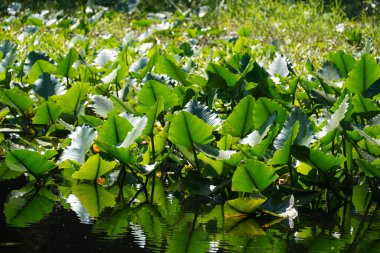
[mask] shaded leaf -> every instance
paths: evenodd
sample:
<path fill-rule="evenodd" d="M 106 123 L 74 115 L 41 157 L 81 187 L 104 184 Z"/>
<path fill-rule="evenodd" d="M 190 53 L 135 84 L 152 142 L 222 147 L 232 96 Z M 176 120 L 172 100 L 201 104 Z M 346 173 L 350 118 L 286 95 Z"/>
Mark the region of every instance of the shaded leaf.
<path fill-rule="evenodd" d="M 65 93 L 66 92 L 66 88 L 64 84 L 60 82 L 57 78 L 53 76 L 48 73 L 42 73 L 39 77 L 34 83 L 33 85 L 33 89 L 35 92 L 46 100 L 48 100 L 50 96 L 57 95 L 61 95 Z"/>

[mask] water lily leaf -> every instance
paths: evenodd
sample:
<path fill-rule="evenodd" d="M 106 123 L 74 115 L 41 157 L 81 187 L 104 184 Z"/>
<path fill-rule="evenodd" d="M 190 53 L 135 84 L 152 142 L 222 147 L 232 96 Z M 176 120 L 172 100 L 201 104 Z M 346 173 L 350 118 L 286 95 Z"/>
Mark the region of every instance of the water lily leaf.
<path fill-rule="evenodd" d="M 330 132 L 334 131 L 339 127 L 340 123 L 340 121 L 344 119 L 349 107 L 349 97 L 347 94 L 336 111 L 334 113 L 327 121 L 326 125 L 321 129 L 322 130 L 315 135 L 319 139 L 324 138 L 324 139 L 328 138 L 328 140 L 324 140 L 328 143 L 331 142 L 334 137 L 332 134 L 332 136 L 328 135 Z"/>
<path fill-rule="evenodd" d="M 69 146 L 65 148 L 60 158 L 60 162 L 67 160 L 73 160 L 83 164 L 85 160 L 85 156 L 92 144 L 97 135 L 96 130 L 88 126 L 85 125 L 76 127 L 74 131 L 67 137 L 71 139 L 71 142 Z"/>
<path fill-rule="evenodd" d="M 338 67 L 342 77 L 347 78 L 348 74 L 353 68 L 356 62 L 354 58 L 350 55 L 347 54 L 340 50 L 331 55 L 331 61 Z"/>
<path fill-rule="evenodd" d="M 108 113 L 114 109 L 114 106 L 112 102 L 108 97 L 99 95 L 94 95 L 92 101 L 93 101 L 93 105 L 91 106 L 94 110 L 95 113 L 102 117 L 106 118 L 108 115 Z"/>
<path fill-rule="evenodd" d="M 187 79 L 187 73 L 184 71 L 166 55 L 161 55 L 158 59 L 157 61 L 155 70 L 160 74 L 165 74 L 177 81 L 181 83 L 182 85 L 187 86 L 191 85 L 191 84 Z"/>
<path fill-rule="evenodd" d="M 82 100 L 84 100 L 87 96 L 89 89 L 89 84 L 85 83 L 78 83 L 74 85 L 62 96 L 61 96 L 58 103 L 62 107 L 64 112 L 69 113 L 73 113 L 73 112 L 77 115 L 79 111 L 80 105 Z"/>
<path fill-rule="evenodd" d="M 211 126 L 215 127 L 221 124 L 223 122 L 222 121 L 217 114 L 213 112 L 206 106 L 194 100 L 191 100 L 185 105 L 184 110 L 195 115 Z"/>
<path fill-rule="evenodd" d="M 107 207 L 112 207 L 116 204 L 115 200 L 115 196 L 113 195 L 104 188 L 95 184 L 80 184 L 72 186 L 72 190 L 73 194 L 77 197 L 88 213 L 92 217 L 98 217 L 103 210 Z"/>
<path fill-rule="evenodd" d="M 145 83 L 142 88 L 139 94 L 138 99 L 138 111 L 143 112 L 147 112 L 157 101 L 160 95 L 164 98 L 164 111 L 169 109 L 178 103 L 177 95 L 174 92 L 174 91 L 164 84 L 161 83 L 154 80 L 150 80 Z"/>
<path fill-rule="evenodd" d="M 24 92 L 17 88 L 12 88 L 14 89 L 0 89 L 0 102 L 18 110 L 19 111 L 23 113 L 26 113 L 32 106 L 32 101 L 29 97 L 27 93 Z"/>
<path fill-rule="evenodd" d="M 54 124 L 62 112 L 62 108 L 55 103 L 50 101 L 46 101 L 39 107 L 33 119 L 32 123 L 35 124 Z"/>
<path fill-rule="evenodd" d="M 365 91 L 380 78 L 380 67 L 376 61 L 374 57 L 368 54 L 363 54 L 360 60 L 355 64 L 354 68 L 350 71 L 346 80 L 344 86 L 352 92 L 360 94 L 365 95 Z"/>
<path fill-rule="evenodd" d="M 254 114 L 253 122 L 254 128 L 257 129 L 266 121 L 268 120 L 268 118 L 272 116 L 272 114 L 276 112 L 277 118 L 276 116 L 276 121 L 282 128 L 282 126 L 286 120 L 287 116 L 287 112 L 286 112 L 285 108 L 275 101 L 270 99 L 261 97 L 256 102 L 253 107 L 253 116 Z"/>
<path fill-rule="evenodd" d="M 213 127 L 207 124 L 196 116 L 188 112 L 181 111 L 174 117 L 170 126 L 168 138 L 175 144 L 181 145 L 187 148 L 193 147 L 195 143 L 198 144 L 206 144 L 210 142 L 214 139 L 214 136 L 212 135 Z"/>
<path fill-rule="evenodd" d="M 11 196 L 4 205 L 4 213 L 7 224 L 18 227 L 25 227 L 30 226 L 30 224 L 36 223 L 43 219 L 45 216 L 51 212 L 56 201 L 56 197 L 45 187 L 31 190 L 25 189 L 18 190 L 18 194 L 11 195 Z M 20 192 L 22 194 L 20 197 Z"/>
<path fill-rule="evenodd" d="M 33 175 L 37 179 L 51 170 L 56 167 L 56 164 L 46 159 L 46 157 L 34 151 L 23 149 L 15 150 L 8 153 L 5 160 L 8 167 L 13 170 L 22 172 L 26 171 Z"/>
<path fill-rule="evenodd" d="M 255 102 L 254 98 L 250 94 L 241 100 L 235 107 L 232 112 L 228 117 L 223 125 L 223 132 L 229 134 L 233 136 L 242 138 L 252 131 L 254 118 L 254 112 L 253 110 Z"/>
<path fill-rule="evenodd" d="M 345 157 L 340 154 L 339 154 L 335 156 L 328 154 L 323 153 L 322 151 L 311 149 L 307 147 L 295 145 L 293 145 L 291 151 L 293 156 L 297 159 L 309 165 L 314 168 L 321 170 L 324 172 L 328 172 L 329 171 L 335 167 L 339 166 L 346 160 Z"/>
<path fill-rule="evenodd" d="M 66 88 L 64 84 L 60 82 L 57 78 L 53 76 L 48 73 L 42 73 L 39 77 L 34 83 L 33 85 L 33 89 L 35 92 L 46 100 L 48 100 L 50 96 L 63 94 L 66 92 Z"/>
<path fill-rule="evenodd" d="M 65 77 L 70 78 L 74 77 L 76 74 L 76 70 L 72 67 L 75 61 L 76 61 L 79 59 L 79 55 L 77 51 L 73 48 L 70 48 L 70 49 L 65 58 L 58 64 L 57 69 L 57 74 Z"/>
<path fill-rule="evenodd" d="M 285 57 L 284 57 L 280 54 L 278 54 L 269 67 L 268 72 L 269 74 L 273 75 L 277 74 L 281 76 L 285 77 L 289 75 L 288 64 Z"/>
<path fill-rule="evenodd" d="M 256 159 L 249 159 L 242 165 L 238 166 L 232 178 L 232 190 L 242 192 L 251 192 L 255 189 L 262 191 L 275 181 L 278 177 L 273 168 L 269 166 L 264 163 L 259 161 Z"/>
<path fill-rule="evenodd" d="M 257 210 L 259 209 L 262 204 L 266 201 L 266 197 L 261 197 L 257 196 L 259 197 L 239 197 L 239 198 L 226 201 L 225 205 L 224 206 L 224 216 L 227 218 L 235 216 L 248 215 L 252 214 Z"/>
<path fill-rule="evenodd" d="M 105 122 L 99 132 L 97 141 L 98 140 L 112 145 L 118 145 L 123 142 L 127 135 L 132 129 L 133 127 L 129 121 L 123 117 L 122 117 L 115 115 L 110 118 L 106 121 Z"/>
<path fill-rule="evenodd" d="M 115 167 L 116 163 L 116 162 L 112 161 L 112 162 L 105 160 L 98 154 L 92 156 L 80 167 L 79 171 L 77 171 L 72 174 L 72 178 L 78 179 L 82 179 L 87 180 L 96 181 L 98 177 L 100 177 L 107 173 Z"/>

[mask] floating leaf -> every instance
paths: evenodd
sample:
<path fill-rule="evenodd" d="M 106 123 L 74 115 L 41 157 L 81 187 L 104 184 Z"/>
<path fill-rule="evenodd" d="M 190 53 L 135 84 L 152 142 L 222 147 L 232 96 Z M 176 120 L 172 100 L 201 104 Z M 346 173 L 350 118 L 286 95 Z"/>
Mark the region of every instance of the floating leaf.
<path fill-rule="evenodd" d="M 238 166 L 232 178 L 232 191 L 248 192 L 252 192 L 256 188 L 262 191 L 275 181 L 278 177 L 273 168 L 269 166 L 264 163 L 259 161 L 256 159 L 248 159 L 245 164 Z"/>
<path fill-rule="evenodd" d="M 107 173 L 115 167 L 116 163 L 116 162 L 112 161 L 112 162 L 104 160 L 99 154 L 97 154 L 92 156 L 80 167 L 79 171 L 77 171 L 72 174 L 72 178 L 79 179 L 90 180 L 96 182 L 97 178 L 102 176 Z"/>
<path fill-rule="evenodd" d="M 7 165 L 13 170 L 22 172 L 26 171 L 32 174 L 35 178 L 39 178 L 57 166 L 54 163 L 46 159 L 46 157 L 34 151 L 23 149 L 15 150 L 8 153 L 5 160 Z"/>

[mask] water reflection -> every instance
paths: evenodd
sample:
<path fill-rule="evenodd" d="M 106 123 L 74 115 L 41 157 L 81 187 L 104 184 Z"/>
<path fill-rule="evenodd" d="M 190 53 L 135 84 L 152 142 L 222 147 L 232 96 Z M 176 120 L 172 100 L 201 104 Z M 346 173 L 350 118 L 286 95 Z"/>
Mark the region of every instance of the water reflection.
<path fill-rule="evenodd" d="M 347 205 L 334 214 L 318 213 L 303 210 L 297 218 L 293 221 L 270 217 L 251 217 L 243 216 L 225 217 L 223 205 L 210 203 L 207 199 L 191 198 L 181 198 L 165 192 L 158 182 L 152 202 L 147 202 L 143 194 L 137 194 L 140 188 L 132 186 L 120 188 L 114 187 L 107 189 L 97 185 L 77 185 L 59 189 L 59 194 L 48 187 L 37 188 L 28 185 L 10 192 L 2 208 L 3 217 L 0 231 L 0 252 L 10 251 L 15 252 L 41 252 L 47 249 L 52 252 L 74 249 L 84 249 L 96 252 L 112 250 L 139 252 L 313 252 L 380 252 L 380 216 L 378 204 L 367 199 L 369 194 L 364 187 L 355 189 L 352 204 Z"/>

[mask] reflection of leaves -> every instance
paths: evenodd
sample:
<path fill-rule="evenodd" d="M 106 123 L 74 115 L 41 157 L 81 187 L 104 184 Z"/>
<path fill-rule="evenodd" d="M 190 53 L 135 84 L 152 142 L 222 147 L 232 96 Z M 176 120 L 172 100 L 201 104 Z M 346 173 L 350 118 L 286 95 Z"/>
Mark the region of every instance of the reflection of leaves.
<path fill-rule="evenodd" d="M 168 247 L 167 252 L 171 253 L 175 253 L 182 252 L 180 253 L 193 252 L 207 252 L 209 248 L 209 241 L 204 239 L 207 238 L 207 233 L 198 229 L 196 230 L 192 227 L 191 231 L 179 231 L 174 233 L 172 237 L 168 240 Z"/>
<path fill-rule="evenodd" d="M 250 238 L 254 236 L 265 235 L 265 232 L 253 218 L 239 217 L 230 217 L 226 219 L 225 218 L 224 229 L 227 233 L 228 236 L 242 238 Z"/>
<path fill-rule="evenodd" d="M 93 227 L 93 232 L 97 233 L 101 233 L 105 232 L 109 238 L 115 238 L 121 236 L 125 233 L 126 233 L 129 225 L 128 213 L 128 209 L 120 209 L 113 213 L 108 217 L 101 217 L 98 221 Z"/>
<path fill-rule="evenodd" d="M 49 191 L 46 187 L 38 189 L 34 189 L 28 192 L 26 188 L 18 191 L 23 195 L 20 197 L 19 193 L 12 195 L 4 205 L 4 213 L 6 218 L 7 224 L 20 227 L 28 226 L 30 224 L 35 223 L 39 221 L 44 218 L 47 214 L 51 212 L 56 200 L 55 196 Z M 26 190 L 26 192 L 22 191 Z"/>
<path fill-rule="evenodd" d="M 115 204 L 115 197 L 104 188 L 100 186 L 92 184 L 80 184 L 72 187 L 72 193 L 76 196 L 87 211 L 90 216 L 94 217 L 98 217 L 105 207 L 113 207 Z"/>

